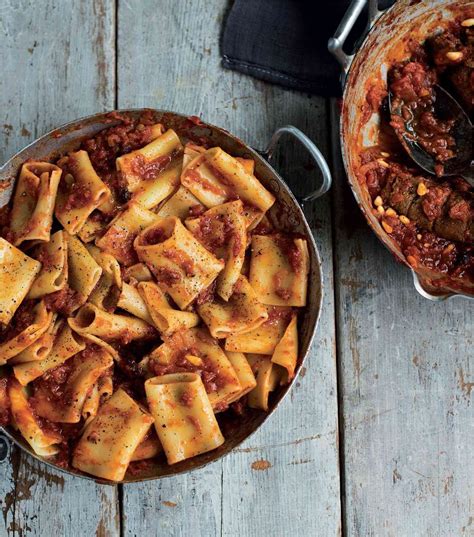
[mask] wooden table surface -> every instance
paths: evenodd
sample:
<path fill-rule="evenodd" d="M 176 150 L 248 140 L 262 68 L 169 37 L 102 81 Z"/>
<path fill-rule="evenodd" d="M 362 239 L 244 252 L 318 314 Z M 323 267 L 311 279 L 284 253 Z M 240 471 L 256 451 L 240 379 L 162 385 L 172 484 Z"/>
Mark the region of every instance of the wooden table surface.
<path fill-rule="evenodd" d="M 55 472 L 15 449 L 0 467 L 0 536 L 180 536 L 184 537 L 317 536 L 474 536 L 474 434 L 473 307 L 461 299 L 435 305 L 415 293 L 409 271 L 397 264 L 369 230 L 354 202 L 339 161 L 335 106 L 323 98 L 289 91 L 220 68 L 219 31 L 230 5 L 224 0 L 6 0 L 0 1 L 0 57 L 1 163 L 41 134 L 72 119 L 109 109 L 147 106 L 193 114 L 228 129 L 256 148 L 263 148 L 276 127 L 291 123 L 309 134 L 332 163 L 335 184 L 331 193 L 306 209 L 323 261 L 325 291 L 322 318 L 308 361 L 293 390 L 273 418 L 245 444 L 223 460 L 185 476 L 138 485 L 102 486 Z M 280 161 L 280 170 L 292 188 L 301 190 L 317 179 L 297 163 L 305 160 L 289 145 Z M 256 470 L 258 459 L 270 462 L 266 470 Z"/>

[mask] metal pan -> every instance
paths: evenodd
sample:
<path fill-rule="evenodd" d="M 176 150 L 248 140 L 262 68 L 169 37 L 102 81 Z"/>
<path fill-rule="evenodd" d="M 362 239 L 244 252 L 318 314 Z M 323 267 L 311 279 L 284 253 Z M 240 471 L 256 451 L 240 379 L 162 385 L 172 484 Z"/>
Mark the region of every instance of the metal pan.
<path fill-rule="evenodd" d="M 329 40 L 328 47 L 342 66 L 341 81 L 344 87 L 342 108 L 340 122 L 340 136 L 343 159 L 349 182 L 357 202 L 371 227 L 382 242 L 398 259 L 412 270 L 415 288 L 423 297 L 436 301 L 457 297 L 474 298 L 474 283 L 450 277 L 424 267 L 414 270 L 408 263 L 399 246 L 382 228 L 379 221 L 373 214 L 370 196 L 365 185 L 361 185 L 357 178 L 360 152 L 365 148 L 376 144 L 380 115 L 375 111 L 368 122 L 363 113 L 368 89 L 374 84 L 386 85 L 386 74 L 390 65 L 406 58 L 408 54 L 404 45 L 409 38 L 421 43 L 431 34 L 442 29 L 459 16 L 467 18 L 469 12 L 471 17 L 474 10 L 474 2 L 455 0 L 399 0 L 390 8 L 382 12 L 377 9 L 377 0 L 353 0 L 334 36 Z M 368 32 L 355 54 L 349 55 L 343 51 L 344 44 L 354 25 L 368 2 L 369 6 Z"/>
<path fill-rule="evenodd" d="M 256 165 L 255 174 L 265 187 L 276 196 L 277 201 L 270 211 L 269 216 L 279 228 L 302 234 L 307 238 L 310 258 L 310 269 L 307 307 L 302 312 L 299 320 L 300 354 L 296 371 L 299 371 L 309 351 L 319 320 L 322 300 L 323 282 L 320 257 L 309 226 L 300 205 L 304 201 L 311 201 L 325 194 L 331 186 L 331 174 L 324 158 L 312 141 L 293 126 L 282 127 L 275 132 L 266 150 L 259 153 L 223 129 L 204 123 L 191 121 L 187 116 L 160 110 L 152 110 L 155 120 L 173 129 L 185 140 L 197 140 L 204 139 L 213 146 L 220 146 L 231 155 L 254 159 Z M 123 483 L 138 482 L 176 475 L 201 467 L 217 460 L 231 451 L 253 433 L 268 419 L 291 388 L 294 380 L 289 385 L 281 387 L 272 395 L 268 412 L 253 410 L 241 417 L 223 414 L 217 416 L 226 440 L 224 444 L 215 450 L 171 466 L 161 459 L 144 466 L 137 463 L 132 463 Z M 89 138 L 103 129 L 119 123 L 114 113 L 101 113 L 71 122 L 43 136 L 12 157 L 0 170 L 0 184 L 4 187 L 0 194 L 0 207 L 9 202 L 21 164 L 28 159 L 55 159 L 69 151 L 77 149 L 82 140 Z M 294 137 L 305 147 L 322 174 L 322 184 L 317 190 L 309 193 L 299 203 L 287 185 L 270 164 L 273 153 L 284 134 Z M 11 428 L 5 428 L 2 433 L 22 449 L 37 459 L 64 472 L 103 483 L 109 483 L 72 470 L 65 470 L 47 460 L 37 456 L 19 434 Z M 139 117 L 146 109 L 119 110 L 121 116 Z M 0 436 L 0 456 L 8 456 L 8 446 Z"/>

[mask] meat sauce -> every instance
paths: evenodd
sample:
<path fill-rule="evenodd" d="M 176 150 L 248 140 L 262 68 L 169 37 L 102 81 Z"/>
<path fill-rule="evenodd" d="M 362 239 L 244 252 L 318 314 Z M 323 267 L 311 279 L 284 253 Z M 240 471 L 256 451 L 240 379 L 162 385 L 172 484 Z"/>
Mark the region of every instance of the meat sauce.
<path fill-rule="evenodd" d="M 232 253 L 235 255 L 240 252 L 241 246 L 240 238 L 235 229 L 235 225 L 230 217 L 224 214 L 217 214 L 211 215 L 205 214 L 199 218 L 197 229 L 194 233 L 196 237 L 206 248 L 215 253 L 220 249 L 229 244 L 233 238 Z"/>
<path fill-rule="evenodd" d="M 120 156 L 142 147 L 152 141 L 152 132 L 151 128 L 156 122 L 151 111 L 144 113 L 139 119 L 135 120 L 129 117 L 116 114 L 110 119 L 117 119 L 121 122 L 117 125 L 101 131 L 95 136 L 83 142 L 81 148 L 88 152 L 91 162 L 94 168 L 99 174 L 108 173 L 115 169 L 115 160 Z"/>
<path fill-rule="evenodd" d="M 93 167 L 103 181 L 112 190 L 112 198 L 120 204 L 125 204 L 130 200 L 131 196 L 126 183 L 116 168 L 116 158 L 142 147 L 153 140 L 152 127 L 156 123 L 151 110 L 141 115 L 139 119 L 134 119 L 114 113 L 110 114 L 110 120 L 120 120 L 119 124 L 100 131 L 97 135 L 83 142 L 80 148 L 87 151 Z"/>
<path fill-rule="evenodd" d="M 8 325 L 0 334 L 0 342 L 4 342 L 9 341 L 21 334 L 27 327 L 33 324 L 37 313 L 34 311 L 35 301 L 31 300 L 25 300 L 20 306 L 15 313 L 12 319 Z"/>
<path fill-rule="evenodd" d="M 162 375 L 179 372 L 196 373 L 200 375 L 207 393 L 212 393 L 226 386 L 228 379 L 219 370 L 213 362 L 207 360 L 205 356 L 201 356 L 197 349 L 191 347 L 189 348 L 181 349 L 176 355 L 170 364 L 162 365 L 155 362 L 151 366 L 155 375 Z M 189 354 L 203 358 L 201 366 L 194 365 L 185 358 Z"/>
<path fill-rule="evenodd" d="M 297 246 L 295 242 L 296 237 L 292 237 L 287 235 L 284 236 L 279 234 L 280 235 L 276 235 L 277 243 L 284 256 L 287 258 L 290 265 L 295 273 L 301 272 L 303 265 L 303 258 L 301 250 Z"/>
<path fill-rule="evenodd" d="M 150 161 L 148 161 L 141 155 L 137 155 L 131 162 L 131 169 L 134 174 L 138 175 L 141 179 L 148 180 L 155 178 L 158 175 L 172 162 L 173 155 L 164 155 Z"/>
<path fill-rule="evenodd" d="M 73 182 L 70 187 L 68 192 L 68 196 L 65 204 L 64 205 L 63 210 L 68 211 L 75 209 L 81 208 L 87 206 L 91 202 L 92 198 L 92 194 L 89 188 L 87 188 L 84 184 Z"/>
<path fill-rule="evenodd" d="M 438 177 L 430 175 L 410 161 L 390 129 L 399 129 L 401 119 L 393 115 L 389 121 L 385 119 L 384 90 L 373 91 L 373 107 L 381 111 L 380 145 L 366 149 L 360 156 L 359 181 L 366 185 L 373 202 L 373 209 L 384 229 L 399 245 L 408 262 L 415 268 L 422 266 L 452 277 L 474 281 L 474 190 L 462 177 Z M 442 165 L 451 158 L 456 148 L 450 132 L 453 122 L 435 117 L 433 84 L 437 83 L 453 92 L 468 112 L 472 114 L 474 79 L 473 71 L 474 61 L 473 56 L 474 28 L 462 28 L 457 22 L 446 31 L 430 38 L 422 46 L 411 43 L 412 56 L 410 60 L 393 65 L 388 76 L 389 88 L 393 94 L 392 108 L 399 106 L 406 115 L 405 119 L 410 118 L 423 146 L 439 163 L 438 172 L 443 173 Z M 468 84 L 456 84 L 460 77 Z"/>
<path fill-rule="evenodd" d="M 416 133 L 416 139 L 420 146 L 438 162 L 442 163 L 452 158 L 455 154 L 455 141 L 451 133 L 455 121 L 451 119 L 443 120 L 437 117 L 435 109 L 436 96 L 433 85 L 436 81 L 436 75 L 434 70 L 427 69 L 424 65 L 418 62 L 411 61 L 405 64 L 396 64 L 389 74 L 389 87 L 393 96 L 392 101 L 392 110 L 399 110 L 398 114 L 392 114 L 391 125 L 395 130 L 406 136 L 411 136 L 410 130 Z M 443 166 L 439 165 L 437 169 L 440 176 L 443 172 Z"/>
<path fill-rule="evenodd" d="M 67 316 L 73 312 L 79 298 L 79 293 L 72 289 L 66 284 L 63 289 L 47 295 L 43 298 L 47 309 L 50 311 L 57 312 Z"/>

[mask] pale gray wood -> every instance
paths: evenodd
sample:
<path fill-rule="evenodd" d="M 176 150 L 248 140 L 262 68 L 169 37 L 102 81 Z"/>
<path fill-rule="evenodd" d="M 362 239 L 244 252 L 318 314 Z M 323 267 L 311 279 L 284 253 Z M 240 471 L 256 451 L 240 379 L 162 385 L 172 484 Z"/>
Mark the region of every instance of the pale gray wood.
<path fill-rule="evenodd" d="M 462 300 L 434 303 L 421 298 L 414 290 L 410 272 L 394 260 L 368 228 L 354 201 L 339 163 L 336 179 L 335 276 L 336 281 L 339 367 L 341 375 L 345 482 L 345 522 L 348 535 L 360 537 L 375 536 L 411 537 L 416 536 L 442 537 L 474 534 L 474 494 L 473 359 L 474 319 L 472 303 Z"/>
<path fill-rule="evenodd" d="M 124 535 L 209 536 L 293 535 L 297 537 L 338 535 L 340 519 L 337 432 L 337 401 L 330 203 L 326 199 L 314 205 L 310 216 L 318 226 L 315 235 L 322 253 L 326 282 L 326 294 L 323 314 L 315 344 L 308 360 L 306 373 L 273 418 L 241 448 L 223 460 L 188 476 L 168 479 L 155 483 L 125 486 L 123 499 Z M 196 0 L 188 2 L 121 0 L 119 4 L 118 65 L 118 107 L 149 106 L 202 116 L 203 120 L 222 126 L 256 147 L 264 147 L 276 127 L 290 122 L 301 128 L 327 151 L 328 125 L 325 100 L 283 90 L 221 68 L 218 42 L 220 29 L 226 6 L 221 0 Z M 294 179 L 306 179 L 289 164 L 286 169 Z M 256 468 L 268 466 L 266 470 L 251 469 Z"/>
<path fill-rule="evenodd" d="M 18 472 L 19 458 L 19 451 L 12 449 L 8 459 L 0 463 L 0 506 L 2 513 L 2 517 L 0 520 L 0 535 L 4 536 L 9 533 L 13 533 L 15 526 L 14 518 L 15 508 L 15 503 L 16 477 Z"/>
<path fill-rule="evenodd" d="M 2 69 L 0 80 L 0 107 L 2 111 L 0 161 L 4 161 L 36 137 L 66 121 L 114 107 L 114 2 L 110 0 L 55 1 L 51 0 L 11 0 L 0 3 L 0 54 Z M 4 517 L 0 521 L 0 536 L 44 535 L 105 536 L 119 535 L 118 496 L 116 487 L 104 487 L 48 469 L 45 465 L 15 451 L 11 461 L 0 465 L 0 499 Z"/>

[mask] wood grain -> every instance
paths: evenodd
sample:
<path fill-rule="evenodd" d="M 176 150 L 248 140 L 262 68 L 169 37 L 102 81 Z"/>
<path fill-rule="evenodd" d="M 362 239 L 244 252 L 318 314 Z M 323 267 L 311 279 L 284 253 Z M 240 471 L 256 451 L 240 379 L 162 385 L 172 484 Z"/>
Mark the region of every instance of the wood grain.
<path fill-rule="evenodd" d="M 0 161 L 4 161 L 32 140 L 51 129 L 72 119 L 114 107 L 114 61 L 114 2 L 110 0 L 89 0 L 57 2 L 53 0 L 11 0 L 0 3 L 0 13 L 2 73 L 0 80 L 0 108 L 3 114 L 0 129 L 3 133 Z M 15 449 L 9 461 L 0 465 L 0 499 L 3 515 L 0 524 L 0 536 L 53 535 L 91 535 L 108 536 L 119 535 L 118 497 L 116 487 L 104 487 L 54 471 Z"/>
<path fill-rule="evenodd" d="M 339 533 L 340 515 L 337 434 L 337 405 L 330 199 L 326 198 L 308 209 L 322 257 L 326 279 L 325 303 L 319 330 L 304 375 L 270 421 L 241 448 L 220 462 L 186 476 L 149 484 L 124 486 L 124 536 L 139 536 L 154 528 L 157 534 L 172 536 L 257 535 L 334 536 Z M 276 127 L 291 123 L 302 129 L 327 152 L 328 123 L 325 100 L 283 90 L 221 68 L 218 41 L 225 5 L 219 0 L 195 0 L 191 3 L 149 2 L 121 0 L 119 4 L 118 59 L 118 102 L 120 107 L 149 106 L 197 115 L 234 133 L 254 147 L 264 148 Z M 293 159 L 280 159 L 279 166 L 292 187 L 308 188 L 312 178 L 297 163 L 308 163 L 299 152 Z M 291 155 L 295 147 L 291 144 L 284 150 Z"/>
<path fill-rule="evenodd" d="M 335 227 L 335 259 L 339 368 L 341 374 L 345 487 L 345 522 L 347 535 L 362 537 L 383 535 L 401 537 L 419 535 L 437 537 L 474 535 L 474 443 L 472 382 L 474 378 L 473 362 L 474 310 L 467 301 L 460 299 L 436 304 L 421 298 L 414 289 L 409 270 L 398 264 L 370 231 L 354 201 L 338 161 L 338 172 L 335 179 L 335 204 L 337 208 Z"/>

